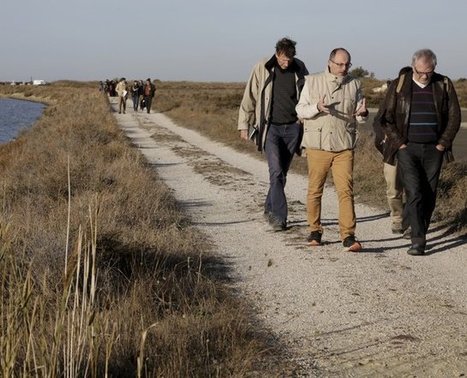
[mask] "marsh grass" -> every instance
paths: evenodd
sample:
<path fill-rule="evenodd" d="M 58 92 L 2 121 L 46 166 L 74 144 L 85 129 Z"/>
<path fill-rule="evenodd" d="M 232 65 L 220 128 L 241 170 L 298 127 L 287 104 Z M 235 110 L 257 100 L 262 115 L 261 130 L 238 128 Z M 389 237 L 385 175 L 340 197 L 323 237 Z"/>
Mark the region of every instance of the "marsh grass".
<path fill-rule="evenodd" d="M 192 227 L 167 188 L 123 136 L 111 114 L 107 99 L 97 91 L 97 83 L 58 82 L 46 87 L 20 87 L 0 86 L 1 95 L 46 102 L 48 106 L 38 122 L 14 141 L 0 146 L 0 371 L 2 376 L 74 377 L 129 376 L 292 376 L 294 367 L 282 361 L 280 348 L 254 317 L 250 305 L 235 296 L 228 278 L 230 267 L 213 253 L 208 240 Z M 236 128 L 237 114 L 244 84 L 161 82 L 154 105 L 184 126 L 195 128 L 215 139 L 252 154 L 258 154 L 253 145 L 239 140 Z M 362 201 L 384 207 L 385 199 L 380 157 L 374 149 L 370 127 L 362 127 L 355 167 L 356 194 Z M 453 228 L 465 229 L 465 194 L 467 190 L 465 163 L 454 163 L 445 168 L 440 185 L 437 217 Z M 293 168 L 297 172 L 306 173 L 305 158 L 295 158 Z"/>
<path fill-rule="evenodd" d="M 0 310 L 0 367 L 2 376 L 78 377 L 85 376 L 160 376 L 169 377 L 192 376 L 251 376 L 258 368 L 270 375 L 277 375 L 289 368 L 285 363 L 272 364 L 268 362 L 277 355 L 277 344 L 271 343 L 269 335 L 255 319 L 250 306 L 236 295 L 228 278 L 230 267 L 214 254 L 207 238 L 194 228 L 179 208 L 170 191 L 121 133 L 111 112 L 107 99 L 92 86 L 65 82 L 43 87 L 0 87 L 2 95 L 40 99 L 48 104 L 44 114 L 32 128 L 24 132 L 14 141 L 0 146 Z"/>
<path fill-rule="evenodd" d="M 264 158 L 257 152 L 253 143 L 248 143 L 239 139 L 237 128 L 238 110 L 244 90 L 244 83 L 159 82 L 155 105 L 157 110 L 165 113 L 183 126 L 195 129 L 208 136 L 242 151 Z M 365 203 L 386 210 L 387 206 L 385 190 L 385 183 L 382 171 L 382 157 L 375 148 L 373 142 L 372 120 L 371 116 L 365 124 L 359 127 L 359 142 L 356 150 L 354 170 L 354 191 L 357 199 Z M 442 171 L 437 206 L 433 217 L 434 221 L 440 221 L 449 228 L 455 230 L 465 230 L 466 224 L 466 206 L 467 178 L 465 174 L 467 165 L 465 161 L 451 163 Z M 380 86 L 385 82 L 376 79 L 364 78 L 363 83 L 368 106 L 376 108 L 383 98 L 382 94 L 372 92 L 373 88 Z M 459 80 L 454 83 L 463 107 L 467 105 L 467 80 Z M 302 157 L 295 157 L 290 170 L 305 175 L 307 171 L 306 159 Z M 327 178 L 332 184 L 332 177 Z"/>

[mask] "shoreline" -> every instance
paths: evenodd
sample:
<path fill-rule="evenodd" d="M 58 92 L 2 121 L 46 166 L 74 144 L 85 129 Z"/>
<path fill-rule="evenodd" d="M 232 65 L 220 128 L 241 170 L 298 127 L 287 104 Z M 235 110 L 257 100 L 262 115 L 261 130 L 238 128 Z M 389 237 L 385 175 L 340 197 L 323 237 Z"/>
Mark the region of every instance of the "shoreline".
<path fill-rule="evenodd" d="M 5 95 L 7 94 L 0 93 L 0 99 L 9 99 L 21 101 L 29 101 L 31 102 L 40 103 L 46 106 L 52 105 L 54 101 L 51 99 L 35 96 L 26 96 L 22 93 L 14 92 L 16 93 Z"/>

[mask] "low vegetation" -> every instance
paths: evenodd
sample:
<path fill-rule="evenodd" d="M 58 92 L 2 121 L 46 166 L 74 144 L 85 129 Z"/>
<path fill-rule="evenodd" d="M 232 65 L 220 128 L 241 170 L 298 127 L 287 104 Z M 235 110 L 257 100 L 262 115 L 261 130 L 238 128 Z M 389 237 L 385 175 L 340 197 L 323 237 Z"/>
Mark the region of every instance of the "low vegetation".
<path fill-rule="evenodd" d="M 164 376 L 270 376 L 293 375 L 292 369 L 277 358 L 279 349 L 251 312 L 251 306 L 235 295 L 227 278 L 229 267 L 212 251 L 208 240 L 193 227 L 178 207 L 169 190 L 120 132 L 110 111 L 108 101 L 97 89 L 97 83 L 58 82 L 44 87 L 20 87 L 0 86 L 0 95 L 46 102 L 48 106 L 38 123 L 14 141 L 0 146 L 0 330 L 0 376 Z M 238 109 L 244 87 L 243 83 L 214 83 L 160 82 L 154 105 L 184 126 L 197 129 L 215 139 L 252 154 L 258 154 L 253 144 L 240 141 L 236 128 Z M 380 157 L 373 146 L 371 126 L 362 128 L 355 166 L 356 194 L 359 200 L 377 206 L 386 207 Z M 444 171 L 441 181 L 436 219 L 453 229 L 465 231 L 467 178 L 465 161 L 449 165 Z M 306 174 L 305 158 L 296 158 L 292 170 Z M 376 105 L 379 95 L 368 94 L 370 104 Z M 368 78 L 367 89 L 382 83 Z M 465 84 L 458 90 L 464 100 Z"/>
<path fill-rule="evenodd" d="M 178 207 L 169 190 L 120 132 L 110 111 L 107 98 L 90 85 L 66 82 L 43 87 L 0 87 L 1 95 L 44 100 L 49 104 L 39 122 L 14 141 L 0 146 L 0 331 L 0 376 L 18 376 L 76 377 L 89 376 L 151 376 L 170 377 L 193 376 L 246 376 L 258 370 L 274 376 L 285 369 L 284 364 L 273 365 L 270 360 L 277 354 L 267 334 L 251 313 L 251 306 L 237 297 L 230 287 L 228 268 L 211 250 L 208 240 L 195 229 Z"/>

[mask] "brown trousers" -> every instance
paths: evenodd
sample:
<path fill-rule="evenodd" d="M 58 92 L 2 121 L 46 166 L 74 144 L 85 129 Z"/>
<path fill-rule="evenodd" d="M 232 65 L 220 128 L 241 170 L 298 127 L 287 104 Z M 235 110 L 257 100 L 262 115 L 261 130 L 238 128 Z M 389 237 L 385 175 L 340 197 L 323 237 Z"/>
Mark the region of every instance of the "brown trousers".
<path fill-rule="evenodd" d="M 307 217 L 310 231 L 318 231 L 323 232 L 321 221 L 321 202 L 325 183 L 328 172 L 331 171 L 338 198 L 339 212 L 339 217 L 338 217 L 340 237 L 342 241 L 348 236 L 355 234 L 356 224 L 356 217 L 354 207 L 353 184 L 353 165 L 354 153 L 351 149 L 339 152 L 333 152 L 311 149 L 306 149 L 308 169 Z"/>

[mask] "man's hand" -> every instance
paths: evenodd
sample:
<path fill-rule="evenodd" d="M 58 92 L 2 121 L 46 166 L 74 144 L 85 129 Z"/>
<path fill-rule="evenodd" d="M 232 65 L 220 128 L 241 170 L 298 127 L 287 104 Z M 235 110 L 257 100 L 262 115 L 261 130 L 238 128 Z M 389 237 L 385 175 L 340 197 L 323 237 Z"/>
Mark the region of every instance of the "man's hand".
<path fill-rule="evenodd" d="M 317 108 L 319 112 L 330 113 L 330 111 L 328 107 L 325 103 L 325 99 L 326 95 L 323 95 L 323 96 L 319 101 L 317 104 Z"/>
<path fill-rule="evenodd" d="M 368 115 L 368 111 L 366 107 L 366 100 L 364 97 L 361 104 L 354 114 L 356 116 L 366 116 Z"/>
<path fill-rule="evenodd" d="M 248 131 L 248 129 L 243 129 L 241 130 L 240 131 L 240 138 L 244 140 L 249 140 Z"/>
<path fill-rule="evenodd" d="M 441 152 L 444 152 L 445 150 L 445 146 L 441 145 L 442 144 L 437 144 L 436 147 L 437 150 Z"/>

